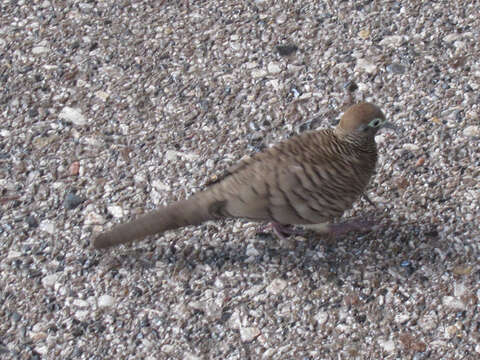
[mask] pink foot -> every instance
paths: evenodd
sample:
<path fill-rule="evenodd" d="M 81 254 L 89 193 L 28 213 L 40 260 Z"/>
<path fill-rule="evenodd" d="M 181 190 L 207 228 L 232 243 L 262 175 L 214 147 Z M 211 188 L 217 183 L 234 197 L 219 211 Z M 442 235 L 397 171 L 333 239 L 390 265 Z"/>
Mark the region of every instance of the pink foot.
<path fill-rule="evenodd" d="M 371 231 L 375 224 L 372 220 L 360 219 L 356 219 L 348 221 L 342 223 L 332 224 L 329 225 L 329 231 L 332 235 L 337 236 L 343 235 L 351 231 L 362 232 L 366 232 Z"/>

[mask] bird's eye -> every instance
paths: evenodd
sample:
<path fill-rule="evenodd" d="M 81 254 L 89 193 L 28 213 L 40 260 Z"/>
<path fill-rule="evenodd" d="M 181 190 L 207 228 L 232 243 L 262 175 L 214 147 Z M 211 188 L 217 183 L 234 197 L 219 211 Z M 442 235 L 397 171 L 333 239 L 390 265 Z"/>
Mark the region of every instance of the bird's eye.
<path fill-rule="evenodd" d="M 373 119 L 369 124 L 370 127 L 376 127 L 380 126 L 382 122 L 381 119 L 377 118 Z"/>

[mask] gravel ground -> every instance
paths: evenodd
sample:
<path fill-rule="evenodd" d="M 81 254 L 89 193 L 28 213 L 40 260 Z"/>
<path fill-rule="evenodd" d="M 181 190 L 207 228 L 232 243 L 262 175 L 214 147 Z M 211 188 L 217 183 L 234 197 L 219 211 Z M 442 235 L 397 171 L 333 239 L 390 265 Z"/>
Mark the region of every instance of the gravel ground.
<path fill-rule="evenodd" d="M 233 1 L 10 1 L 0 3 L 0 304 L 0 358 L 5 359 L 105 359 L 477 359 L 480 355 L 480 184 L 480 41 L 480 1 Z M 384 132 L 377 137 L 381 155 L 377 174 L 368 192 L 378 209 L 361 200 L 346 216 L 375 211 L 379 229 L 366 234 L 352 233 L 335 240 L 315 235 L 278 240 L 255 223 L 237 220 L 186 228 L 128 247 L 102 252 L 89 249 L 91 234 L 161 204 L 188 196 L 243 156 L 304 130 L 331 126 L 349 103 L 364 100 L 376 102 L 399 128 L 396 134 Z"/>

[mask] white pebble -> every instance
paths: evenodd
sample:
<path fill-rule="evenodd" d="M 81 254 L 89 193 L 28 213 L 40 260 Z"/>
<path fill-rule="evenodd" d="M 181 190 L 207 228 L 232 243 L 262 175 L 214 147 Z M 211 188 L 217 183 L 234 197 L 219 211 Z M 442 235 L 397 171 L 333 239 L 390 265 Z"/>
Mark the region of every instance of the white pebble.
<path fill-rule="evenodd" d="M 459 298 L 466 294 L 466 288 L 464 284 L 465 283 L 455 283 L 454 286 L 454 296 Z"/>
<path fill-rule="evenodd" d="M 410 315 L 406 313 L 402 314 L 397 314 L 395 317 L 395 322 L 399 324 L 403 324 L 407 322 L 410 318 Z"/>
<path fill-rule="evenodd" d="M 376 143 L 380 145 L 380 144 L 384 144 L 386 141 L 386 135 L 384 134 L 378 134 L 380 135 L 376 135 L 375 138 Z"/>
<path fill-rule="evenodd" d="M 12 250 L 10 250 L 7 256 L 7 259 L 13 259 L 21 257 L 22 253 L 18 251 Z"/>
<path fill-rule="evenodd" d="M 277 74 L 281 72 L 281 68 L 279 64 L 274 62 L 270 62 L 267 67 L 268 72 L 272 74 Z"/>
<path fill-rule="evenodd" d="M 112 205 L 107 207 L 109 213 L 115 218 L 121 218 L 125 215 L 124 214 L 123 208 L 117 205 Z"/>
<path fill-rule="evenodd" d="M 246 252 L 246 256 L 250 257 L 251 256 L 257 256 L 259 255 L 259 251 L 257 250 L 253 244 L 248 244 L 247 247 Z"/>
<path fill-rule="evenodd" d="M 159 191 L 169 191 L 171 189 L 169 185 L 167 185 L 162 182 L 158 180 L 154 180 L 153 182 L 152 180 L 152 187 Z"/>
<path fill-rule="evenodd" d="M 474 125 L 466 127 L 463 131 L 463 135 L 465 136 L 472 137 L 480 136 L 480 127 L 478 126 L 477 126 Z"/>
<path fill-rule="evenodd" d="M 405 143 L 407 144 L 403 144 L 402 148 L 410 151 L 416 151 L 420 149 L 418 145 L 409 143 Z"/>
<path fill-rule="evenodd" d="M 98 302 L 98 306 L 99 308 L 103 308 L 110 307 L 114 305 L 115 300 L 112 296 L 108 295 L 103 295 L 99 297 Z"/>
<path fill-rule="evenodd" d="M 393 352 L 395 349 L 395 344 L 393 340 L 386 340 L 380 339 L 379 338 L 378 343 L 386 352 Z"/>
<path fill-rule="evenodd" d="M 256 69 L 252 70 L 251 74 L 253 78 L 259 78 L 263 77 L 267 75 L 267 71 L 266 71 L 263 69 Z"/>
<path fill-rule="evenodd" d="M 49 49 L 47 47 L 41 46 L 37 46 L 33 48 L 32 49 L 32 53 L 35 55 L 40 55 L 45 53 L 48 52 Z"/>
<path fill-rule="evenodd" d="M 192 353 L 186 352 L 183 355 L 183 359 L 186 360 L 202 360 L 202 358 Z"/>
<path fill-rule="evenodd" d="M 173 161 L 177 160 L 177 152 L 172 150 L 167 150 L 165 154 L 165 160 L 169 161 Z"/>
<path fill-rule="evenodd" d="M 456 298 L 452 296 L 445 296 L 442 301 L 443 303 L 443 305 L 455 310 L 465 310 L 466 308 L 465 304 L 459 299 Z"/>
<path fill-rule="evenodd" d="M 74 315 L 75 318 L 80 321 L 84 321 L 91 312 L 90 310 L 79 310 L 75 312 Z"/>
<path fill-rule="evenodd" d="M 448 43 L 450 43 L 460 38 L 461 38 L 461 34 L 456 33 L 452 33 L 447 35 L 442 40 Z"/>
<path fill-rule="evenodd" d="M 35 346 L 35 351 L 41 355 L 46 356 L 48 353 L 48 346 L 46 345 L 42 345 L 38 346 Z"/>
<path fill-rule="evenodd" d="M 321 325 L 325 324 L 328 320 L 329 316 L 328 312 L 324 311 L 321 311 L 316 314 L 315 319 L 319 325 Z"/>
<path fill-rule="evenodd" d="M 73 123 L 73 124 L 78 126 L 82 126 L 87 124 L 87 120 L 86 119 L 81 113 L 80 109 L 72 108 L 67 106 L 63 108 L 59 114 L 59 118 L 67 121 Z"/>
<path fill-rule="evenodd" d="M 362 70 L 366 72 L 371 74 L 377 71 L 377 66 L 373 63 L 365 59 L 361 58 L 357 60 L 355 71 L 356 70 L 357 71 Z"/>
<path fill-rule="evenodd" d="M 84 223 L 86 225 L 101 225 L 105 223 L 105 219 L 100 215 L 94 212 L 91 212 L 86 215 Z"/>
<path fill-rule="evenodd" d="M 379 42 L 380 45 L 385 46 L 395 47 L 396 48 L 401 45 L 402 41 L 403 41 L 403 37 L 399 35 L 392 35 L 386 37 Z"/>
<path fill-rule="evenodd" d="M 285 12 L 283 12 L 277 17 L 276 22 L 278 24 L 282 24 L 286 22 L 287 18 L 287 16 Z"/>
<path fill-rule="evenodd" d="M 52 288 L 55 284 L 58 278 L 58 275 L 56 274 L 52 274 L 44 277 L 43 277 L 41 281 L 44 288 Z"/>
<path fill-rule="evenodd" d="M 80 308 L 85 308 L 89 307 L 89 303 L 85 300 L 81 299 L 76 299 L 73 301 L 73 305 Z"/>
<path fill-rule="evenodd" d="M 47 220 L 45 220 L 41 222 L 39 228 L 43 231 L 44 231 L 50 234 L 54 234 L 56 230 L 55 224 L 53 221 Z"/>
<path fill-rule="evenodd" d="M 254 327 L 242 327 L 241 329 L 240 327 L 240 332 L 241 340 L 244 342 L 249 342 L 253 340 L 258 336 L 260 335 L 260 331 L 258 328 Z"/>
<path fill-rule="evenodd" d="M 109 97 L 110 95 L 108 93 L 101 90 L 100 90 L 96 92 L 95 91 L 95 96 L 103 101 L 106 101 Z"/>
<path fill-rule="evenodd" d="M 266 291 L 271 294 L 278 295 L 286 288 L 287 284 L 288 283 L 284 280 L 278 278 L 274 280 L 267 286 Z"/>

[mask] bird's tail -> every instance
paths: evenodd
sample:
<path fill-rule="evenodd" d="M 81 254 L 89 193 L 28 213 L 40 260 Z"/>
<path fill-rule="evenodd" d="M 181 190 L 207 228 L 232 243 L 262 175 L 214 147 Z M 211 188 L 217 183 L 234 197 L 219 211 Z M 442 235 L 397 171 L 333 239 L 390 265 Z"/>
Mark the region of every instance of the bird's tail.
<path fill-rule="evenodd" d="M 94 238 L 93 243 L 93 247 L 97 249 L 106 248 L 135 241 L 140 240 L 149 235 L 157 234 L 169 230 L 191 225 L 197 225 L 216 217 L 211 211 L 215 206 L 216 202 L 209 194 L 204 192 L 195 195 L 186 200 L 181 200 L 170 205 L 161 207 L 130 222 L 118 225 L 108 231 L 101 233 Z"/>

